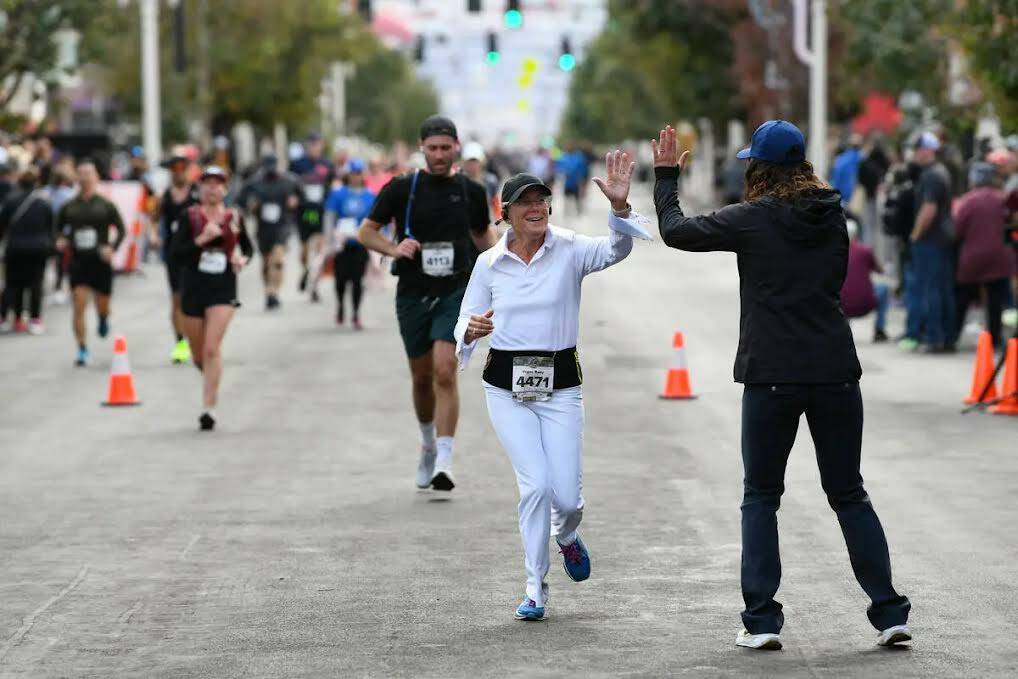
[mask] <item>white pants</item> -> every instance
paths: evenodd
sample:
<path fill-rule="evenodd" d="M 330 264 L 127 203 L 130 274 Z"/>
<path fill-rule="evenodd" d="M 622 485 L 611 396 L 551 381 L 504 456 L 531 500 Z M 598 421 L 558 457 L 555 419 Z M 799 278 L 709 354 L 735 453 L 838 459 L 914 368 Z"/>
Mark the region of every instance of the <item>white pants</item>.
<path fill-rule="evenodd" d="M 542 586 L 549 567 L 549 536 L 554 535 L 559 542 L 571 543 L 582 517 L 582 446 L 584 415 L 581 386 L 556 390 L 548 401 L 516 402 L 509 391 L 485 384 L 487 405 L 492 424 L 513 465 L 519 490 L 519 524 L 524 549 L 527 578 L 526 595 L 539 606 L 544 606 L 548 588 Z"/>

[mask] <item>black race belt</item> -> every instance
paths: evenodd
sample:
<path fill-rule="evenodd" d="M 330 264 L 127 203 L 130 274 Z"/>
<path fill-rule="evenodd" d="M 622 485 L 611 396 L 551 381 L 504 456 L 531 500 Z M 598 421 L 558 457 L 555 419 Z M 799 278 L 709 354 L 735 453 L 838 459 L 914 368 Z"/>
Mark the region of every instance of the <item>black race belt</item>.
<path fill-rule="evenodd" d="M 578 353 L 575 347 L 556 351 L 557 352 L 531 350 L 507 351 L 493 348 L 489 350 L 482 376 L 483 381 L 497 388 L 512 390 L 513 359 L 517 357 L 534 356 L 553 357 L 554 365 L 554 390 L 564 389 L 581 385 L 583 378 Z"/>

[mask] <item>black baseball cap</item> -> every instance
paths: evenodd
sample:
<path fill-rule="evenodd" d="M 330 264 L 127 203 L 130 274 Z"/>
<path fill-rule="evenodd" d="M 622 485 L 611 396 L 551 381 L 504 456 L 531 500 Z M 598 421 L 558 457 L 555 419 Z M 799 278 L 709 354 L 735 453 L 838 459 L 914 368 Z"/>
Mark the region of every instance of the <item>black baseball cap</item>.
<path fill-rule="evenodd" d="M 521 173 L 512 176 L 504 183 L 501 194 L 501 202 L 504 204 L 510 204 L 518 200 L 523 193 L 529 188 L 536 186 L 541 187 L 545 196 L 552 196 L 552 191 L 541 179 L 534 175 L 525 173 Z"/>
<path fill-rule="evenodd" d="M 449 136 L 458 141 L 457 129 L 452 120 L 443 116 L 435 115 L 425 119 L 420 128 L 420 139 L 423 140 L 431 136 L 435 136 L 442 135 Z"/>

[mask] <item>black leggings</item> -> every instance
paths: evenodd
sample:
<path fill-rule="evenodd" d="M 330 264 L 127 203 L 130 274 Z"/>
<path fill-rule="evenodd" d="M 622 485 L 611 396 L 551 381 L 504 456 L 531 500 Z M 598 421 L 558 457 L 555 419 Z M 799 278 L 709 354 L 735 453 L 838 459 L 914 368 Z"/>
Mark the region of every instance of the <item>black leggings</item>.
<path fill-rule="evenodd" d="M 348 245 L 345 249 L 334 256 L 334 271 L 335 285 L 339 314 L 343 315 L 345 291 L 348 281 L 352 286 L 353 318 L 358 318 L 363 292 L 363 278 L 366 271 L 368 260 L 368 252 L 362 247 Z"/>
<path fill-rule="evenodd" d="M 41 314 L 44 276 L 48 253 L 42 252 L 21 252 L 13 251 L 6 254 L 6 282 L 0 305 L 0 318 L 6 318 L 8 310 L 13 310 L 16 318 L 20 318 L 24 309 L 24 297 L 26 291 L 30 294 L 29 312 L 32 319 L 41 319 Z"/>
<path fill-rule="evenodd" d="M 956 288 L 956 324 L 954 337 L 956 342 L 964 327 L 966 313 L 971 303 L 979 298 L 981 288 L 986 290 L 986 302 L 987 328 L 991 334 L 994 347 L 999 348 L 1002 343 L 1002 314 L 1010 283 L 1009 279 L 1003 278 L 983 283 L 969 284 L 958 284 Z"/>

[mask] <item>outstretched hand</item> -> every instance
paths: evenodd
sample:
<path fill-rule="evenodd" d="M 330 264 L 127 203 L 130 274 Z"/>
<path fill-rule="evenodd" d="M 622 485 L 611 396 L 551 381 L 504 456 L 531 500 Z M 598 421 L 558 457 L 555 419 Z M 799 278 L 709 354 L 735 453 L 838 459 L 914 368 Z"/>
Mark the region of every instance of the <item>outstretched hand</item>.
<path fill-rule="evenodd" d="M 658 140 L 651 140 L 654 162 L 654 167 L 679 167 L 680 171 L 684 171 L 687 163 L 690 152 L 685 150 L 679 157 L 678 152 L 677 132 L 670 124 L 661 130 Z"/>
<path fill-rule="evenodd" d="M 593 181 L 607 198 L 611 202 L 612 208 L 618 211 L 624 210 L 627 204 L 632 175 L 635 168 L 635 162 L 630 161 L 628 153 L 616 149 L 616 151 L 607 153 L 605 158 L 606 172 L 606 178 L 593 177 Z"/>

